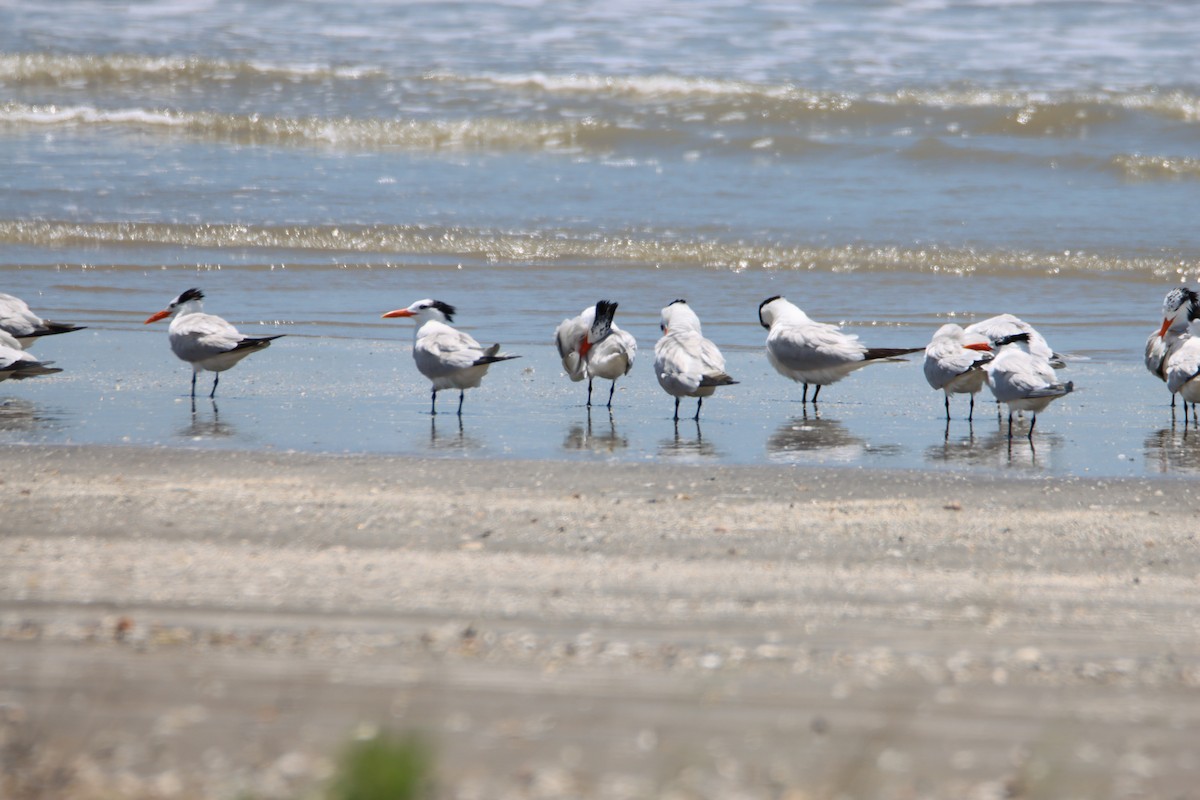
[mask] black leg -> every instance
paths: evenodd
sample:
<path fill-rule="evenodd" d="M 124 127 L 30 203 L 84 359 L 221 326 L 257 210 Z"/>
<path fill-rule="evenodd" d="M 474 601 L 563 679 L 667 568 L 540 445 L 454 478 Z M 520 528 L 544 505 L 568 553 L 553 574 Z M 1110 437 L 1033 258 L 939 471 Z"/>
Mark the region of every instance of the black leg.
<path fill-rule="evenodd" d="M 197 375 L 196 371 L 193 371 L 192 379 L 191 384 L 191 395 L 194 400 L 195 395 L 196 375 Z"/>
<path fill-rule="evenodd" d="M 973 393 L 969 395 L 970 397 L 970 401 L 968 421 L 973 421 L 973 412 L 975 403 L 974 399 L 974 395 Z"/>
<path fill-rule="evenodd" d="M 1010 410 L 1008 417 L 1008 439 L 1011 440 L 1012 438 L 1012 432 L 1013 412 Z"/>
<path fill-rule="evenodd" d="M 698 403 L 696 413 L 693 420 L 697 421 L 699 420 L 703 399 L 702 397 L 698 398 Z"/>
<path fill-rule="evenodd" d="M 437 389 L 433 388 L 431 396 L 431 415 L 436 415 L 436 403 Z"/>
<path fill-rule="evenodd" d="M 676 396 L 675 401 L 675 407 L 673 420 L 677 422 L 679 417 L 678 412 L 679 408 L 680 398 Z"/>
<path fill-rule="evenodd" d="M 803 385 L 802 400 L 802 404 L 807 404 L 808 385 L 806 381 Z"/>
<path fill-rule="evenodd" d="M 1029 440 L 1032 442 L 1032 436 L 1036 422 L 1036 412 L 1032 414 L 1028 435 Z"/>
<path fill-rule="evenodd" d="M 951 418 L 950 408 L 949 393 L 944 393 L 945 409 L 946 419 L 948 422 Z"/>
<path fill-rule="evenodd" d="M 821 385 L 817 385 L 813 395 L 812 401 L 814 405 L 816 405 L 818 396 L 820 391 L 822 387 Z"/>
<path fill-rule="evenodd" d="M 214 373 L 214 383 L 212 389 L 210 393 L 210 399 L 215 398 L 215 395 L 217 388 L 219 380 L 219 373 Z"/>
<path fill-rule="evenodd" d="M 589 377 L 588 385 L 587 406 L 589 408 L 591 407 L 592 403 L 593 379 Z"/>
<path fill-rule="evenodd" d="M 465 392 L 464 390 L 460 390 L 460 395 L 457 413 L 460 418 L 461 416 L 463 403 Z"/>
<path fill-rule="evenodd" d="M 612 407 L 613 395 L 615 391 L 615 378 L 610 387 L 610 392 L 608 400 L 607 406 L 610 410 Z"/>

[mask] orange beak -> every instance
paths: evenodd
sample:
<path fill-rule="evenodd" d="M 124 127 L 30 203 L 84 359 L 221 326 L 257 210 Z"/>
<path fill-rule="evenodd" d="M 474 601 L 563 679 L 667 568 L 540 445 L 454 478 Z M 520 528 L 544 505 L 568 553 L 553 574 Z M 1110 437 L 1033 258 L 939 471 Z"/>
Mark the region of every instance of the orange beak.
<path fill-rule="evenodd" d="M 414 313 L 405 308 L 384 313 L 381 318 L 392 318 L 411 317 L 415 316 Z"/>
<path fill-rule="evenodd" d="M 591 348 L 593 344 L 585 337 L 580 344 L 579 353 L 581 357 L 585 357 Z"/>
<path fill-rule="evenodd" d="M 149 324 L 160 320 L 170 316 L 170 310 L 163 310 L 154 314 L 147 319 L 146 319 L 144 324 Z"/>
<path fill-rule="evenodd" d="M 1158 333 L 1158 337 L 1162 338 L 1170 327 L 1172 322 L 1172 319 L 1164 319 L 1161 327 Z"/>
<path fill-rule="evenodd" d="M 990 352 L 992 349 L 988 343 L 971 343 L 963 345 L 966 349 L 970 349 L 978 351 Z"/>

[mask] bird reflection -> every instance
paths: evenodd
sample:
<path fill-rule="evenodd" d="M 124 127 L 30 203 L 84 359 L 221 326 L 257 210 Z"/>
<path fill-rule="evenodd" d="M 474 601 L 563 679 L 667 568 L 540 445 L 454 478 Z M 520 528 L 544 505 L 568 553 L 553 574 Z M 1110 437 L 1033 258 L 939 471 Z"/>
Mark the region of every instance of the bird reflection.
<path fill-rule="evenodd" d="M 25 433 L 43 430 L 59 429 L 63 427 L 59 416 L 54 413 L 41 409 L 38 405 L 26 399 L 16 397 L 0 399 L 0 431 Z"/>
<path fill-rule="evenodd" d="M 430 420 L 431 427 L 429 445 L 430 449 L 450 452 L 457 451 L 467 452 L 481 449 L 484 445 L 474 437 L 468 436 L 464 433 L 463 418 L 458 415 L 448 426 L 443 419 L 443 431 L 439 433 L 437 415 L 431 415 Z"/>
<path fill-rule="evenodd" d="M 978 436 L 973 425 L 968 427 L 966 433 L 952 436 L 949 427 L 946 428 L 942 442 L 926 448 L 925 459 L 930 462 L 961 466 L 996 467 L 1042 468 L 1042 463 L 1039 456 L 1042 451 L 1052 452 L 1062 445 L 1062 437 L 1054 433 L 1040 434 L 1035 442 L 1026 437 L 1008 438 L 1006 427 L 1002 424 L 997 431 Z"/>
<path fill-rule="evenodd" d="M 682 459 L 704 459 L 719 458 L 721 454 L 717 450 L 712 444 L 704 441 L 699 420 L 674 420 L 674 437 L 660 441 L 659 453 L 666 457 Z M 694 437 L 689 436 L 693 425 L 695 430 Z"/>
<path fill-rule="evenodd" d="M 218 405 L 214 400 L 209 400 L 210 414 L 198 409 L 196 399 L 192 398 L 189 424 L 180 429 L 179 436 L 195 439 L 212 439 L 232 437 L 236 435 L 236 428 L 229 423 L 220 421 Z M 204 405 L 202 401 L 201 410 Z"/>
<path fill-rule="evenodd" d="M 805 463 L 852 462 L 869 455 L 897 455 L 901 448 L 896 445 L 873 446 L 864 439 L 852 433 L 839 421 L 822 417 L 818 410 L 788 420 L 778 427 L 765 443 L 770 461 L 786 463 Z"/>
<path fill-rule="evenodd" d="M 1144 457 L 1147 465 L 1155 465 L 1159 473 L 1186 472 L 1200 472 L 1200 430 L 1194 425 L 1177 425 L 1173 424 L 1169 427 L 1152 432 L 1144 441 Z"/>
<path fill-rule="evenodd" d="M 586 427 L 578 423 L 573 424 L 568 431 L 562 447 L 567 450 L 588 451 L 611 454 L 628 447 L 628 438 L 618 434 L 615 427 L 615 421 L 611 410 L 607 411 L 608 426 L 600 425 L 593 429 L 592 409 L 588 407 L 587 413 Z"/>

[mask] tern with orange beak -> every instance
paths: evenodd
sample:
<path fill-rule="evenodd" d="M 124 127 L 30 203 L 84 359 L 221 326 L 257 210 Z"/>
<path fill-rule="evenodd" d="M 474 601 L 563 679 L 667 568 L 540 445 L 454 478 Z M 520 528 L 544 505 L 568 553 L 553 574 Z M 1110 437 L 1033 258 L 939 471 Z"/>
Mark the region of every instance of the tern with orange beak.
<path fill-rule="evenodd" d="M 967 335 L 960 325 L 950 323 L 940 327 L 925 350 L 924 373 L 929 384 L 934 389 L 944 390 L 946 419 L 950 421 L 950 394 L 967 393 L 971 396 L 968 420 L 973 419 L 975 396 L 982 388 L 986 380 L 984 365 L 993 359 L 990 342 L 982 335 Z"/>
<path fill-rule="evenodd" d="M 564 320 L 556 329 L 555 341 L 563 366 L 571 380 L 577 382 L 587 378 L 588 382 L 587 407 L 591 407 L 593 380 L 597 377 L 612 381 L 607 407 L 611 409 L 616 380 L 630 372 L 638 349 L 634 337 L 616 325 L 613 320 L 618 303 L 601 299 L 596 305 L 586 308 L 576 317 Z"/>
<path fill-rule="evenodd" d="M 660 327 L 663 334 L 655 346 L 655 373 L 662 389 L 675 398 L 674 420 L 678 422 L 680 398 L 686 396 L 696 397 L 698 401 L 694 420 L 698 421 L 704 397 L 712 396 L 718 386 L 732 385 L 739 383 L 725 372 L 725 359 L 715 344 L 702 335 L 700 320 L 684 299 L 678 299 L 662 309 Z"/>
<path fill-rule="evenodd" d="M 1053 351 L 1043 336 L 1029 323 L 1008 312 L 971 324 L 964 329 L 968 336 L 978 334 L 986 337 L 992 345 L 994 352 L 998 347 L 1000 341 L 1020 334 L 1027 334 L 1026 347 L 1033 356 L 1044 359 L 1056 370 L 1066 367 L 1066 361 L 1063 356 Z"/>
<path fill-rule="evenodd" d="M 802 403 L 808 403 L 808 388 L 810 384 L 816 385 L 812 400 L 815 405 L 822 386 L 840 381 L 852 372 L 873 363 L 893 360 L 924 348 L 869 348 L 860 342 L 857 336 L 845 333 L 837 326 L 812 320 L 799 307 L 779 295 L 763 300 L 759 308 L 759 323 L 767 330 L 766 349 L 768 360 L 781 375 L 803 384 Z"/>
<path fill-rule="evenodd" d="M 228 370 L 244 358 L 269 346 L 271 342 L 284 334 L 259 337 L 251 337 L 241 334 L 236 327 L 219 316 L 203 313 L 201 302 L 204 296 L 199 289 L 191 288 L 172 300 L 167 308 L 152 315 L 144 322 L 148 324 L 167 318 L 172 318 L 168 330 L 170 346 L 175 355 L 192 366 L 191 396 L 195 398 L 196 374 L 203 370 L 214 372 L 214 382 L 209 397 L 215 398 L 220 372 Z"/>
<path fill-rule="evenodd" d="M 471 336 L 450 326 L 456 311 L 453 306 L 439 300 L 425 299 L 416 302 L 408 307 L 383 314 L 383 318 L 414 318 L 418 324 L 414 330 L 413 356 L 419 371 L 432 381 L 431 414 L 436 415 L 436 399 L 438 391 L 446 389 L 458 389 L 460 394 L 457 414 L 461 416 L 465 389 L 479 387 L 491 364 L 520 357 L 516 355 L 500 353 L 500 344 L 495 344 L 485 349 Z"/>
<path fill-rule="evenodd" d="M 0 293 L 0 330 L 7 333 L 16 339 L 20 348 L 27 349 L 41 337 L 82 330 L 83 327 L 65 323 L 59 323 L 44 319 L 35 314 L 23 300 L 10 294 Z"/>
<path fill-rule="evenodd" d="M 1168 292 L 1163 301 L 1163 321 L 1159 330 L 1149 336 L 1145 350 L 1145 365 L 1150 372 L 1168 384 L 1171 394 L 1171 406 L 1174 410 L 1176 390 L 1170 388 L 1168 380 L 1168 370 L 1171 359 L 1190 337 L 1189 324 L 1200 317 L 1200 298 L 1195 291 L 1185 287 L 1178 287 Z"/>

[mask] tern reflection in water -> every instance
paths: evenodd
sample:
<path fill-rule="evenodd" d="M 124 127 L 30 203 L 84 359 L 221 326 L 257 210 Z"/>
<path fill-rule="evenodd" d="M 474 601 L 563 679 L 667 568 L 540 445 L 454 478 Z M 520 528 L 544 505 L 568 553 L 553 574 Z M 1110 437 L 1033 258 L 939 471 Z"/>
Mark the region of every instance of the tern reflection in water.
<path fill-rule="evenodd" d="M 593 427 L 592 409 L 588 406 L 587 413 L 586 426 L 574 422 L 569 429 L 562 448 L 571 451 L 588 451 L 612 454 L 627 448 L 629 444 L 627 437 L 618 434 L 615 425 L 615 420 L 611 410 L 607 411 L 607 426 L 602 422 Z"/>
<path fill-rule="evenodd" d="M 452 421 L 447 425 L 443 419 L 442 431 L 439 432 L 437 415 L 431 415 L 430 422 L 431 426 L 430 430 L 429 449 L 450 452 L 455 451 L 468 452 L 483 449 L 483 443 L 474 437 L 466 435 L 464 431 L 463 418 L 456 415 L 456 421 Z"/>
<path fill-rule="evenodd" d="M 231 423 L 221 421 L 217 404 L 214 399 L 208 402 L 211 412 L 198 411 L 196 399 L 194 396 L 191 400 L 189 424 L 179 430 L 180 436 L 192 439 L 210 439 L 227 438 L 235 436 L 237 432 L 235 427 Z"/>
<path fill-rule="evenodd" d="M 1151 433 L 1144 441 L 1144 457 L 1148 469 L 1152 468 L 1162 474 L 1200 472 L 1200 432 L 1195 425 L 1172 425 L 1168 428 L 1160 429 Z"/>
<path fill-rule="evenodd" d="M 721 453 L 711 443 L 704 441 L 699 420 L 674 420 L 674 434 L 672 438 L 661 440 L 659 447 L 659 455 L 676 459 L 683 459 L 706 460 L 721 457 Z M 695 431 L 694 437 L 689 435 L 693 426 Z"/>
<path fill-rule="evenodd" d="M 898 445 L 887 445 L 875 446 L 849 431 L 840 421 L 822 417 L 818 411 L 787 420 L 767 439 L 766 446 L 769 459 L 775 463 L 852 463 L 867 457 L 894 456 L 900 453 L 902 448 Z"/>
<path fill-rule="evenodd" d="M 57 430 L 64 427 L 59 415 L 41 408 L 36 404 L 24 398 L 11 397 L 0 399 L 0 432 L 28 433 L 43 430 Z"/>
<path fill-rule="evenodd" d="M 976 434 L 974 425 L 970 426 L 966 435 L 951 438 L 948 428 L 942 442 L 925 449 L 925 461 L 949 465 L 998 468 L 1031 468 L 1038 469 L 1042 467 L 1041 455 L 1053 452 L 1062 446 L 1063 439 L 1059 434 L 1050 433 L 1039 437 L 1035 443 L 1026 437 L 1008 438 L 1006 429 L 1001 422 L 1000 429 L 980 436 Z"/>

